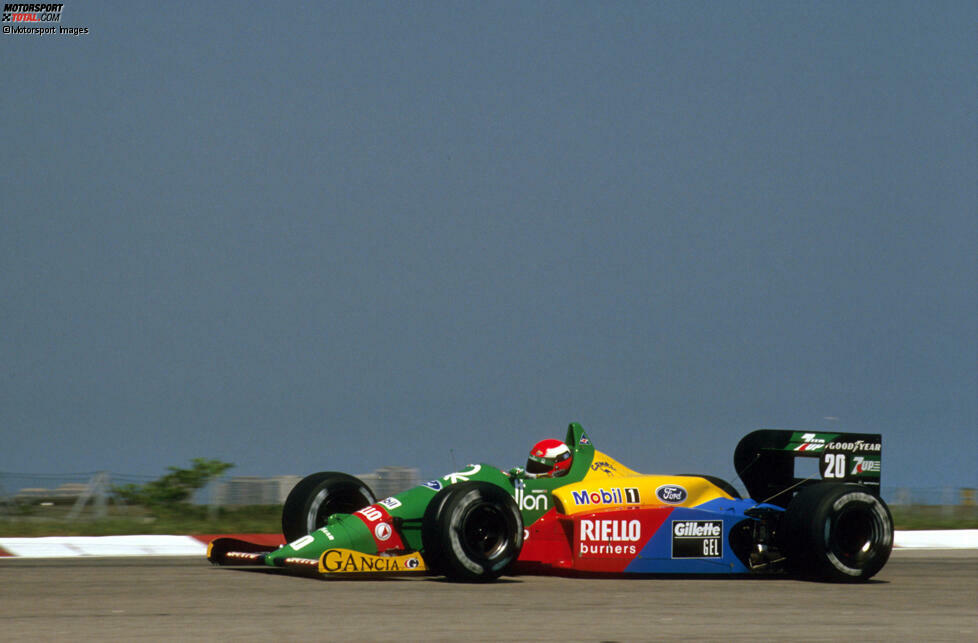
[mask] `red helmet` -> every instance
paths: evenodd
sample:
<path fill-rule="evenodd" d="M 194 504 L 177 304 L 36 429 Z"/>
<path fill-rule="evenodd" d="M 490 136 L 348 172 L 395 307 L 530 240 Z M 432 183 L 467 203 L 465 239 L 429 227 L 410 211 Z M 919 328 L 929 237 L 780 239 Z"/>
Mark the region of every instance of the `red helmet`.
<path fill-rule="evenodd" d="M 539 442 L 531 449 L 526 466 L 526 476 L 533 478 L 558 477 L 566 475 L 570 470 L 572 462 L 572 453 L 566 444 L 556 439 L 547 439 Z"/>

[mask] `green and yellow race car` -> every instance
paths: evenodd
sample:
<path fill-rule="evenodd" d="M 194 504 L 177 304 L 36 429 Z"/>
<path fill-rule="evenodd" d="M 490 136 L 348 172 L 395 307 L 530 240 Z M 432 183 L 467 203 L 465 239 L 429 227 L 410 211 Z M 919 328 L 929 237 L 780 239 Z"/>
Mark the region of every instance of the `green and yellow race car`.
<path fill-rule="evenodd" d="M 208 546 L 208 559 L 218 565 L 254 565 L 295 570 L 326 576 L 419 573 L 439 574 L 458 581 L 489 581 L 506 573 L 739 575 L 778 574 L 833 581 L 864 581 L 878 572 L 887 561 L 893 544 L 893 517 L 880 497 L 881 435 L 760 429 L 742 438 L 734 453 L 734 465 L 750 497 L 745 499 L 730 483 L 709 475 L 647 475 L 633 471 L 605 453 L 597 451 L 582 426 L 572 422 L 564 440 L 544 440 L 532 448 L 525 468 L 500 469 L 487 464 L 473 464 L 378 502 L 368 486 L 353 476 L 336 472 L 315 473 L 298 482 L 283 506 L 282 527 L 287 544 L 275 548 L 232 538 L 218 538 Z M 819 476 L 796 476 L 795 464 L 798 459 L 817 459 Z"/>

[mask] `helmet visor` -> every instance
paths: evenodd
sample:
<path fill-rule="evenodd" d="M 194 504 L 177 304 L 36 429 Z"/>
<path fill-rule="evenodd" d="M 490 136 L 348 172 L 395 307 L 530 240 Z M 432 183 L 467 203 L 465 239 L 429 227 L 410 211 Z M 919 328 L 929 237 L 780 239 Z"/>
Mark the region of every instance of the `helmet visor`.
<path fill-rule="evenodd" d="M 531 456 L 527 459 L 526 468 L 527 473 L 536 475 L 551 472 L 555 463 L 554 459 L 538 458 Z"/>

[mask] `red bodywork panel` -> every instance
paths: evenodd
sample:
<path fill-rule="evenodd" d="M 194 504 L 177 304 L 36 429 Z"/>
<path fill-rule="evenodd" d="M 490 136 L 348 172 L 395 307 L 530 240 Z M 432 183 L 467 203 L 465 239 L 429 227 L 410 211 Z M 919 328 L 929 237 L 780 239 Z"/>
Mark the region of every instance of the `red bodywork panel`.
<path fill-rule="evenodd" d="M 672 507 L 635 508 L 586 513 L 569 516 L 559 514 L 553 508 L 525 530 L 523 547 L 517 562 L 517 569 L 526 572 L 536 569 L 545 568 L 604 573 L 621 573 L 634 560 L 672 512 Z"/>

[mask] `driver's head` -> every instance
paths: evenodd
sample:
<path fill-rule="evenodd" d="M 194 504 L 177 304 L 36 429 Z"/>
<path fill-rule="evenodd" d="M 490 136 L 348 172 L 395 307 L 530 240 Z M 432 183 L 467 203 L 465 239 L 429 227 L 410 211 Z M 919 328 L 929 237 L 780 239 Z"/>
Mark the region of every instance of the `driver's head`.
<path fill-rule="evenodd" d="M 572 452 L 566 444 L 556 439 L 546 439 L 537 443 L 530 451 L 525 469 L 527 477 L 535 478 L 554 477 L 559 477 L 567 474 L 570 470 L 572 462 Z"/>

